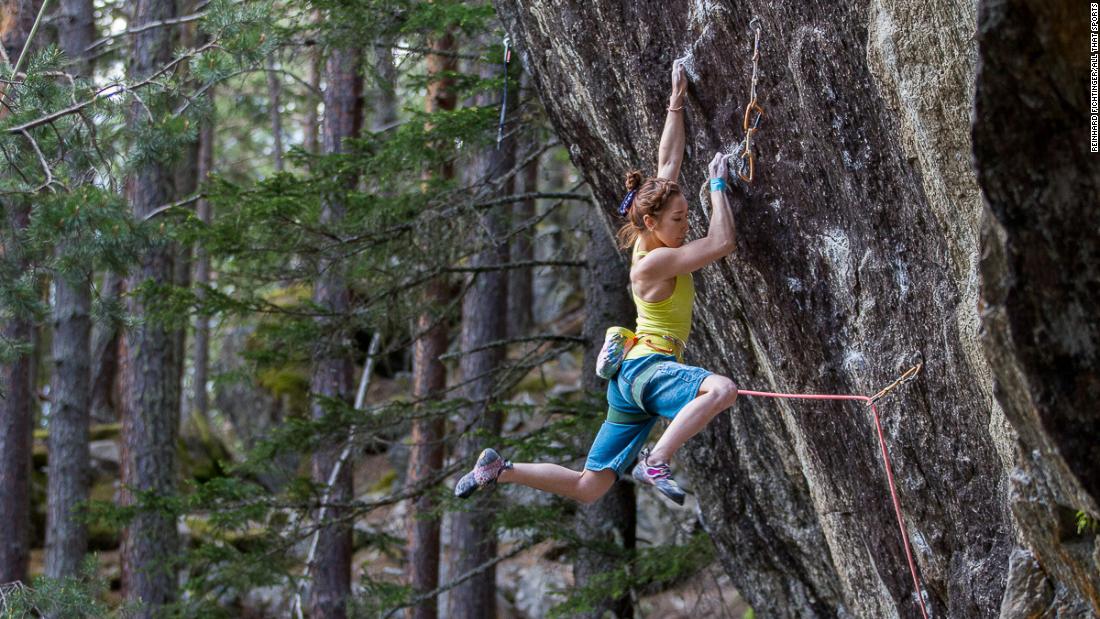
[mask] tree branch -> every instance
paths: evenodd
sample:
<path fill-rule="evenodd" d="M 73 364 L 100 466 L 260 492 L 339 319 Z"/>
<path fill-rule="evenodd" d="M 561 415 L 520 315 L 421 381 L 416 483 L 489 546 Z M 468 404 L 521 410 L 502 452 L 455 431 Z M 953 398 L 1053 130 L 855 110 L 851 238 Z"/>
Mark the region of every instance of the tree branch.
<path fill-rule="evenodd" d="M 582 267 L 586 266 L 586 262 L 573 260 L 529 260 L 522 261 L 483 266 L 459 267 L 447 267 L 442 269 L 442 272 L 455 273 L 469 273 L 492 272 L 504 270 L 522 269 L 543 266 L 578 267 Z"/>
<path fill-rule="evenodd" d="M 52 184 L 54 180 L 50 167 L 38 145 L 36 140 L 26 131 L 21 131 L 22 135 L 30 142 L 32 147 L 38 158 L 40 164 L 46 176 L 45 182 L 34 189 L 35 193 L 44 188 L 48 188 L 53 192 Z"/>
<path fill-rule="evenodd" d="M 143 221 L 148 221 L 157 215 L 173 208 L 185 205 L 196 201 L 206 196 L 202 193 L 196 193 L 175 202 L 158 206 L 144 216 Z"/>
<path fill-rule="evenodd" d="M 503 561 L 511 558 L 523 552 L 537 544 L 539 539 L 527 541 L 506 553 L 493 558 L 465 573 L 450 582 L 418 596 L 392 609 L 384 615 L 382 619 L 388 619 L 403 608 L 413 607 L 424 601 L 435 597 L 448 590 L 453 588 L 474 577 Z"/>
<path fill-rule="evenodd" d="M 191 14 L 175 18 L 150 22 L 102 38 L 95 41 L 83 50 L 84 55 L 93 51 L 97 48 L 116 39 L 136 34 L 160 27 L 187 23 L 198 20 L 205 16 L 205 11 L 199 11 Z M 196 8 L 202 8 L 209 2 L 203 2 Z"/>
<path fill-rule="evenodd" d="M 7 129 L 7 133 L 14 134 L 52 122 L 67 115 L 77 113 L 102 99 L 109 99 L 123 93 L 135 91 L 152 83 L 159 77 L 172 70 L 180 63 L 216 46 L 216 42 L 212 41 L 198 48 L 189 50 L 163 67 L 147 78 L 132 85 L 120 84 L 109 85 L 99 90 L 92 98 Z"/>
<path fill-rule="evenodd" d="M 564 342 L 584 344 L 588 342 L 585 338 L 576 336 L 548 334 L 545 335 L 522 337 L 491 341 L 483 345 L 471 349 L 458 351 L 441 355 L 437 358 L 441 360 L 455 358 L 471 354 L 489 349 L 516 343 L 531 342 Z"/>
<path fill-rule="evenodd" d="M 587 194 L 560 192 L 527 192 L 529 193 L 515 194 L 472 204 L 476 208 L 484 208 L 507 204 L 512 204 L 538 198 L 574 200 L 587 202 L 591 202 L 591 198 Z"/>

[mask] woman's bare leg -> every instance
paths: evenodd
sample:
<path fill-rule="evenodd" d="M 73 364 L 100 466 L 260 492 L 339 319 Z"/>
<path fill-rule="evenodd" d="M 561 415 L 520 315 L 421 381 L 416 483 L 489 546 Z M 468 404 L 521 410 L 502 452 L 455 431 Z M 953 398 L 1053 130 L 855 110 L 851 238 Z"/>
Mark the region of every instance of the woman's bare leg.
<path fill-rule="evenodd" d="M 668 463 L 677 450 L 689 439 L 700 431 L 719 413 L 732 406 L 736 399 L 737 393 L 734 383 L 726 377 L 712 374 L 701 383 L 697 397 L 685 406 L 675 417 L 649 454 L 649 461 L 653 463 Z"/>
<path fill-rule="evenodd" d="M 514 483 L 549 492 L 584 503 L 592 503 L 606 493 L 616 480 L 616 473 L 609 469 L 598 471 L 585 470 L 578 472 L 552 463 L 515 463 L 512 468 L 502 471 L 498 478 L 498 482 Z"/>

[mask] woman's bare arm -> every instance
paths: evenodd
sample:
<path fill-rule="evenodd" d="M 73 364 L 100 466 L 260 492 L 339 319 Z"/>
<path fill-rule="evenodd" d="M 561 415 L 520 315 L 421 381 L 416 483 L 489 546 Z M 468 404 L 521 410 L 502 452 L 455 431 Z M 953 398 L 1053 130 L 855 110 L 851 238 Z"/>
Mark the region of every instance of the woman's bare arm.
<path fill-rule="evenodd" d="M 633 267 L 632 278 L 644 281 L 658 281 L 695 271 L 732 253 L 736 246 L 735 226 L 731 208 L 724 190 L 711 191 L 712 211 L 707 235 L 677 248 L 661 247 L 651 251 Z M 727 178 L 727 156 L 717 152 L 709 170 L 711 178 Z"/>
<path fill-rule="evenodd" d="M 658 177 L 676 182 L 678 179 L 685 146 L 684 119 L 684 114 L 683 110 L 687 80 L 682 61 L 677 60 L 673 63 L 672 80 L 672 90 L 669 101 L 669 109 L 667 113 L 659 148 Z"/>

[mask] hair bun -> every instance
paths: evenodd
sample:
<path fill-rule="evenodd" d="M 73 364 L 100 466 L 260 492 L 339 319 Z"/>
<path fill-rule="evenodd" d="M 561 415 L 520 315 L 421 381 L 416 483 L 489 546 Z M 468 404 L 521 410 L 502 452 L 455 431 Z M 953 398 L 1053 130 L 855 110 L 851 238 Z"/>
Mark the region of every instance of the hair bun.
<path fill-rule="evenodd" d="M 625 186 L 628 191 L 634 191 L 640 188 L 643 183 L 644 177 L 640 170 L 632 170 L 627 172 L 625 178 Z"/>

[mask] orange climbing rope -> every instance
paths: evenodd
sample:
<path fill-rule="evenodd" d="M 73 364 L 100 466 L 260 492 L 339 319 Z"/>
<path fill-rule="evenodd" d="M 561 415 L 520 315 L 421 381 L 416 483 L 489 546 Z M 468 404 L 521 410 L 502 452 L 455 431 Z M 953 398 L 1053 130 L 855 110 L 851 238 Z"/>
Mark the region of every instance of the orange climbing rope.
<path fill-rule="evenodd" d="M 919 363 L 903 374 L 891 384 L 873 396 L 817 394 L 790 394 L 743 390 L 738 390 L 738 395 L 790 399 L 833 400 L 853 400 L 865 402 L 871 410 L 876 428 L 892 500 L 915 592 L 923 618 L 928 619 L 921 585 L 913 559 L 901 509 L 884 435 L 875 403 L 897 387 L 914 379 L 923 365 Z"/>

